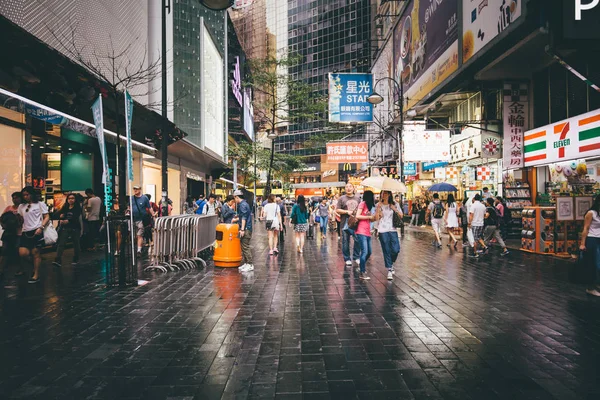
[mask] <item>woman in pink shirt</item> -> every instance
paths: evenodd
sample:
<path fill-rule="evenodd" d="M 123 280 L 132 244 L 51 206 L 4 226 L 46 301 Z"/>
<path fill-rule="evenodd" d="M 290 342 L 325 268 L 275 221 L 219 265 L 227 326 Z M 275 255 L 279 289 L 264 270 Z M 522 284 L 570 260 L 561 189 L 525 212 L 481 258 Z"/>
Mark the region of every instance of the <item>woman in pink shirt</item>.
<path fill-rule="evenodd" d="M 356 217 L 359 221 L 358 226 L 355 232 L 361 248 L 360 263 L 360 279 L 364 280 L 368 280 L 371 278 L 366 275 L 366 263 L 372 254 L 371 237 L 371 222 L 375 220 L 375 216 L 371 211 L 374 207 L 374 196 L 373 192 L 368 190 L 363 193 L 363 201 L 359 204 Z"/>

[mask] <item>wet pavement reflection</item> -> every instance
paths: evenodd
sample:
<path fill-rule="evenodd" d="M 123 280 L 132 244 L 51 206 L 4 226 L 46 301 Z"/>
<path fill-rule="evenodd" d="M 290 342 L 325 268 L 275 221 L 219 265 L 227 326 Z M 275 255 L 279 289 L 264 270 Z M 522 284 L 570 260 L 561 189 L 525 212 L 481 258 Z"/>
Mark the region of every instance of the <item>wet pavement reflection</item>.
<path fill-rule="evenodd" d="M 341 253 L 341 242 L 331 233 L 326 240 L 309 240 L 302 256 L 295 252 L 291 232 L 279 256 L 268 256 L 265 233 L 260 226 L 254 235 L 255 271 L 247 273 L 218 268 L 154 275 L 139 275 L 151 282 L 135 289 L 104 289 L 101 264 L 93 259 L 84 265 L 54 270 L 46 264 L 41 285 L 32 287 L 10 277 L 0 283 L 0 398 L 145 399 L 187 398 L 192 399 L 322 399 L 600 399 L 600 386 L 597 382 L 600 354 L 600 300 L 587 297 L 582 287 L 568 283 L 566 261 L 515 252 L 503 259 L 498 252 L 480 260 L 469 259 L 461 250 L 432 248 L 429 234 L 409 229 L 403 239 L 394 281 L 388 282 L 378 241 L 373 239 L 373 255 L 367 267 L 372 280 L 362 283 L 353 267 L 345 267 Z"/>

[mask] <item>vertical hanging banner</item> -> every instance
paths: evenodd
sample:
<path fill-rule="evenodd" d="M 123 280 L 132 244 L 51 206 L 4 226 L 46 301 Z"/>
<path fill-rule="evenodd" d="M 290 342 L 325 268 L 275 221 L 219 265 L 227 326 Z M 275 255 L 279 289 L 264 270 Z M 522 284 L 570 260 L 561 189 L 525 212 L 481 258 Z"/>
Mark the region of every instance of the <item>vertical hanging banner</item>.
<path fill-rule="evenodd" d="M 504 138 L 503 151 L 503 170 L 518 169 L 524 167 L 524 155 L 528 149 L 524 144 L 524 133 L 527 129 L 529 125 L 528 85 L 525 83 L 512 83 L 508 82 L 504 84 L 503 96 L 504 98 L 503 121 Z"/>
<path fill-rule="evenodd" d="M 133 169 L 132 140 L 131 139 L 132 115 L 133 111 L 133 100 L 128 91 L 125 91 L 125 109 L 126 127 L 127 149 L 127 157 L 128 177 L 129 181 L 133 181 L 134 178 Z"/>
<path fill-rule="evenodd" d="M 107 157 L 105 140 L 103 130 L 103 117 L 102 98 L 100 94 L 98 99 L 92 106 L 93 117 L 96 129 L 96 133 L 99 144 L 102 160 L 103 167 L 102 182 L 105 186 L 110 186 L 110 179 L 108 179 L 108 161 Z"/>

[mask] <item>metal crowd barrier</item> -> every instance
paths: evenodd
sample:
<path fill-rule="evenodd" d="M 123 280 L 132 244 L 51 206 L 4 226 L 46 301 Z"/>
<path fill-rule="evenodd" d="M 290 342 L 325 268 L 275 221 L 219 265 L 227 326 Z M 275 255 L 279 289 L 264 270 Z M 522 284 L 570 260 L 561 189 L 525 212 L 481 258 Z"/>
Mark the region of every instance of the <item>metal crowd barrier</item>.
<path fill-rule="evenodd" d="M 199 257 L 200 252 L 214 245 L 216 238 L 216 227 L 218 223 L 218 215 L 179 215 L 175 216 L 159 217 L 155 219 L 153 245 L 150 256 L 150 266 L 144 270 L 156 270 L 164 272 L 196 268 L 200 262 L 206 268 L 206 261 Z"/>

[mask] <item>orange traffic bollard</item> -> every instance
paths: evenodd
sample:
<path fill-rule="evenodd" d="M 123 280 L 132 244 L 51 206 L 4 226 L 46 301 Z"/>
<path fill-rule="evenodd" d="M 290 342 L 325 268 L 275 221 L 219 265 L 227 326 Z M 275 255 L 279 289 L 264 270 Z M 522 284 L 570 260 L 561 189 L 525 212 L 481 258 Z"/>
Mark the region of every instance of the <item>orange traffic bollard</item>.
<path fill-rule="evenodd" d="M 219 224 L 216 228 L 216 244 L 213 259 L 215 267 L 239 267 L 242 263 L 242 259 L 241 244 L 239 236 L 239 226 L 236 224 Z"/>

